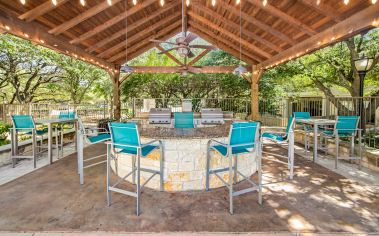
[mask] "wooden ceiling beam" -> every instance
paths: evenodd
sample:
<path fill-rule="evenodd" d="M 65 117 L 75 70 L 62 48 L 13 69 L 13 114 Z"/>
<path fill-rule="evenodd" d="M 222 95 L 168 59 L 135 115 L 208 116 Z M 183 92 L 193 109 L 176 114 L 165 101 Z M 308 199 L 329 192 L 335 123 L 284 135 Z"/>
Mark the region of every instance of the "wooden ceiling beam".
<path fill-rule="evenodd" d="M 145 1 L 140 4 L 137 4 L 137 5 L 122 13 L 114 17 L 99 25 L 76 38 L 70 41 L 70 43 L 75 44 L 79 43 L 103 31 L 109 28 L 123 20 L 127 17 L 128 17 L 149 6 L 155 3 L 155 1 L 153 0 L 148 0 L 150 1 Z M 126 33 L 121 33 L 127 31 L 126 27 L 125 30 L 122 30 L 118 32 L 119 36 L 110 40 L 106 43 L 112 41 L 120 36 L 125 34 Z M 94 51 L 91 47 L 90 52 Z M 103 40 L 102 41 L 108 40 L 108 38 Z M 131 24 L 128 28 L 132 26 Z M 101 45 L 102 46 L 106 44 Z"/>
<path fill-rule="evenodd" d="M 300 2 L 304 5 L 316 11 L 320 14 L 328 17 L 334 21 L 335 22 L 341 22 L 343 19 L 339 16 L 341 15 L 336 9 L 329 5 L 325 3 L 327 1 L 320 1 L 320 3 L 321 4 L 317 5 L 316 1 L 312 0 L 297 0 Z"/>
<path fill-rule="evenodd" d="M 132 73 L 179 73 L 179 71 L 183 68 L 179 66 L 133 66 L 134 72 Z M 194 69 L 200 73 L 218 73 L 216 74 L 223 73 L 233 73 L 236 67 L 234 66 L 203 66 L 199 67 L 189 67 L 189 69 L 193 68 Z M 247 72 L 251 72 L 251 67 L 249 67 Z"/>
<path fill-rule="evenodd" d="M 309 35 L 314 35 L 318 32 L 299 20 L 284 12 L 277 8 L 271 4 L 268 4 L 264 7 L 261 0 L 248 0 L 246 1 L 250 3 L 264 11 L 267 12 L 272 15 L 277 17 L 283 21 L 287 22 L 290 26 L 295 27 L 301 31 Z"/>
<path fill-rule="evenodd" d="M 156 47 L 159 51 L 163 52 L 163 54 L 170 58 L 172 60 L 177 64 L 181 66 L 183 66 L 185 65 L 169 52 L 165 52 L 164 53 L 165 49 L 159 45 L 156 46 Z"/>
<path fill-rule="evenodd" d="M 66 38 L 59 36 L 55 36 L 48 33 L 48 28 L 34 21 L 32 22 L 26 22 L 17 18 L 16 16 L 12 16 L 0 10 L 0 22 L 3 22 L 0 25 L 0 29 L 7 31 L 9 33 L 24 39 L 29 40 L 39 45 L 44 46 L 61 53 L 87 62 L 103 68 L 114 68 L 113 64 L 108 62 L 89 53 L 80 48 L 73 45 L 68 44 Z M 9 30 L 5 29 L 9 26 Z"/>
<path fill-rule="evenodd" d="M 277 65 L 293 59 L 300 56 L 307 54 L 324 47 L 328 46 L 337 42 L 345 39 L 357 34 L 365 30 L 373 28 L 372 22 L 379 16 L 379 4 L 375 4 L 370 6 L 346 19 L 323 31 L 282 52 L 267 60 L 260 64 L 259 65 L 260 68 L 265 68 Z"/>
<path fill-rule="evenodd" d="M 243 20 L 248 22 L 253 25 L 269 33 L 279 39 L 291 45 L 294 45 L 298 43 L 296 41 L 280 31 L 267 24 L 262 22 L 255 17 L 248 14 L 242 11 L 241 12 L 241 16 Z M 235 15 L 238 16 L 240 15 L 240 10 L 235 7 L 237 6 L 232 6 L 228 4 L 225 1 L 227 0 L 221 0 L 221 1 L 217 3 L 222 7 L 227 9 L 229 11 Z"/>
<path fill-rule="evenodd" d="M 57 1 L 57 5 L 52 4 L 51 0 L 47 0 L 47 1 L 40 5 L 30 10 L 19 16 L 19 19 L 24 20 L 25 20 L 28 22 L 32 21 L 41 16 L 47 13 L 57 7 L 67 2 L 69 0 L 61 0 Z"/>
<path fill-rule="evenodd" d="M 240 56 L 239 48 L 232 43 L 225 40 L 220 37 L 216 37 L 217 35 L 209 30 L 205 29 L 204 28 L 204 27 L 199 24 L 192 21 L 191 21 L 189 25 L 190 25 L 190 30 L 199 36 L 213 45 L 224 51 L 228 53 L 236 58 L 239 58 Z M 241 60 L 250 65 L 258 64 L 261 60 L 262 59 L 257 59 L 256 56 L 251 54 L 247 51 L 243 51 L 241 54 Z"/>
<path fill-rule="evenodd" d="M 197 10 L 207 14 L 211 16 L 221 22 L 225 25 L 227 25 L 231 28 L 235 29 L 239 29 L 241 27 L 240 26 L 232 21 L 226 19 L 222 17 L 216 12 L 210 9 L 203 5 L 201 5 L 197 2 L 194 2 L 192 6 L 194 8 Z M 244 34 L 250 38 L 260 43 L 277 52 L 279 52 L 283 50 L 283 49 L 267 40 L 251 32 L 244 28 L 243 33 Z"/>
<path fill-rule="evenodd" d="M 49 33 L 56 35 L 58 35 L 79 24 L 84 21 L 114 5 L 115 4 L 121 1 L 122 0 L 114 0 L 112 1 L 113 5 L 109 5 L 107 1 L 103 1 L 103 2 L 92 7 L 86 11 L 78 15 L 70 20 L 65 22 L 50 30 L 49 29 Z"/>
<path fill-rule="evenodd" d="M 264 57 L 265 58 L 270 58 L 273 56 L 269 53 L 256 46 L 244 39 L 242 39 L 240 40 L 238 36 L 237 36 L 231 32 L 217 26 L 217 25 L 206 18 L 196 14 L 197 13 L 191 12 L 189 12 L 189 16 L 194 19 L 202 23 L 203 24 L 208 26 L 218 31 L 224 35 L 238 42 L 241 41 L 241 44 L 248 48 L 251 48 L 255 53 Z"/>
<path fill-rule="evenodd" d="M 142 46 L 148 41 L 152 39 L 158 39 L 164 36 L 170 32 L 171 32 L 181 26 L 181 23 L 182 22 L 178 21 L 174 23 L 157 32 L 158 33 L 151 34 L 151 35 L 135 44 L 131 47 L 127 49 L 126 50 L 133 51 L 133 50 Z M 112 62 L 116 61 L 121 57 L 126 56 L 126 55 L 124 47 L 123 50 L 115 55 L 108 59 L 108 61 Z"/>
<path fill-rule="evenodd" d="M 192 66 L 193 65 L 198 61 L 201 59 L 211 51 L 212 50 L 206 49 L 204 50 L 198 55 L 188 63 L 188 66 Z"/>
<path fill-rule="evenodd" d="M 161 28 L 166 25 L 171 23 L 176 20 L 181 16 L 181 12 L 176 12 L 176 13 L 168 17 L 167 17 L 161 21 L 158 21 L 154 24 L 149 26 L 143 30 L 133 35 L 129 38 L 111 47 L 97 55 L 98 57 L 105 58 L 117 51 L 126 46 L 127 43 L 130 44 L 138 40 L 142 40 L 152 34 L 158 29 Z"/>

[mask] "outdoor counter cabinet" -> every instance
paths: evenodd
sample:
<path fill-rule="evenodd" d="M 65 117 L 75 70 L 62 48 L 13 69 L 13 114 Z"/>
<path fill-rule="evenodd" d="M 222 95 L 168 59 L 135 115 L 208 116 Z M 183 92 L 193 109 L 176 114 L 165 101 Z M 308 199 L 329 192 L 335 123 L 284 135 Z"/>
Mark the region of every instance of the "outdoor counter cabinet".
<path fill-rule="evenodd" d="M 171 128 L 164 125 L 152 125 L 145 122 L 139 124 L 139 130 L 142 144 L 156 139 L 162 140 L 164 149 L 164 191 L 174 191 L 205 190 L 206 171 L 207 144 L 210 139 L 214 139 L 227 144 L 230 127 L 230 122 L 220 125 L 215 125 L 199 126 L 193 129 L 179 128 Z M 251 176 L 257 171 L 256 152 L 252 153 L 240 154 L 238 157 L 238 169 L 244 176 Z M 118 176 L 122 178 L 132 170 L 132 155 L 118 153 L 117 170 L 116 169 L 115 162 L 111 162 L 112 169 Z M 157 149 L 150 153 L 147 157 L 141 158 L 141 167 L 146 168 L 159 170 L 160 160 L 160 150 Z M 229 159 L 221 156 L 216 151 L 211 151 L 212 158 L 210 164 L 210 169 L 226 168 L 229 164 Z M 160 191 L 160 183 L 159 174 L 147 183 L 146 187 Z M 223 182 L 214 175 L 210 175 L 210 188 L 215 188 L 223 186 Z M 147 172 L 141 172 L 141 181 L 142 183 L 152 175 Z M 225 172 L 220 174 L 224 180 L 228 181 L 229 177 L 229 173 Z M 126 181 L 132 182 L 132 175 L 126 178 Z"/>

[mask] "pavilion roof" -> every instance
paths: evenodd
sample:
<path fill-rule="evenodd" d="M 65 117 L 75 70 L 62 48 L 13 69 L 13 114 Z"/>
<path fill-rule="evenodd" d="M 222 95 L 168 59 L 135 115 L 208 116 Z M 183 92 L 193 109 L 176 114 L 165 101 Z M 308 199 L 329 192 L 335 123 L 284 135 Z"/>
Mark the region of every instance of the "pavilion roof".
<path fill-rule="evenodd" d="M 373 27 L 373 21 L 379 17 L 379 3 L 373 5 L 370 0 L 350 0 L 349 4 L 345 5 L 342 0 L 322 0 L 318 6 L 315 0 L 270 0 L 266 6 L 262 5 L 262 0 L 241 0 L 241 5 L 235 4 L 235 0 L 217 0 L 215 6 L 211 5 L 211 0 L 190 0 L 190 4 L 186 11 L 188 18 L 188 30 L 221 49 L 239 58 L 240 42 L 239 38 L 240 30 L 240 6 L 242 23 L 242 60 L 251 65 L 256 65 L 261 68 L 267 68 L 302 55 Z M 8 32 L 44 45 L 64 53 L 106 68 L 112 68 L 136 57 L 157 45 L 149 41 L 153 39 L 165 40 L 181 32 L 181 0 L 165 0 L 164 6 L 160 6 L 160 0 L 138 0 L 136 6 L 129 0 L 126 8 L 125 0 L 113 0 L 110 6 L 107 0 L 86 0 L 86 5 L 82 6 L 78 0 L 58 0 L 58 5 L 54 6 L 50 0 L 26 0 L 26 4 L 22 5 L 19 0 L 0 0 L 0 29 L 4 32 Z M 126 31 L 129 39 L 126 44 Z"/>

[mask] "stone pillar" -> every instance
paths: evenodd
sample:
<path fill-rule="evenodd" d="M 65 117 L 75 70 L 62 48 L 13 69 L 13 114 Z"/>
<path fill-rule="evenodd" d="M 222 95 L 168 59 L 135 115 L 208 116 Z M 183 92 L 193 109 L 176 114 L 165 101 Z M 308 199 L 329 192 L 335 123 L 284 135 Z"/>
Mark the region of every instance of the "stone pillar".
<path fill-rule="evenodd" d="M 111 76 L 113 87 L 113 119 L 119 121 L 121 117 L 121 109 L 120 90 L 120 67 L 115 67 L 116 71 L 112 73 L 111 72 Z"/>
<path fill-rule="evenodd" d="M 263 74 L 263 70 L 259 70 L 256 66 L 253 66 L 252 69 L 251 89 L 251 118 L 254 122 L 255 121 L 259 120 L 259 81 Z"/>

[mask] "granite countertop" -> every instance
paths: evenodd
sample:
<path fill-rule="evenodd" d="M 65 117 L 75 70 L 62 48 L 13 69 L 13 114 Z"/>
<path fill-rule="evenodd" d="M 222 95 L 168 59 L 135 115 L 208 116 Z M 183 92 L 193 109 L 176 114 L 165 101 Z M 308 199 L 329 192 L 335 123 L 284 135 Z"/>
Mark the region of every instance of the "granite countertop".
<path fill-rule="evenodd" d="M 206 139 L 215 138 L 228 137 L 230 129 L 231 122 L 227 122 L 221 125 L 216 125 L 206 126 L 194 128 L 185 129 L 181 128 L 175 128 L 158 126 L 150 125 L 140 125 L 139 130 L 140 136 L 145 138 L 164 139 L 178 138 L 179 139 L 185 139 L 208 138 Z"/>

